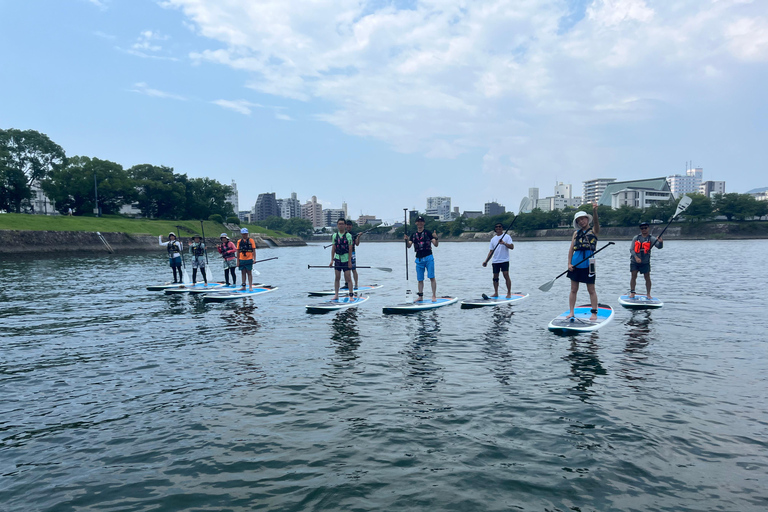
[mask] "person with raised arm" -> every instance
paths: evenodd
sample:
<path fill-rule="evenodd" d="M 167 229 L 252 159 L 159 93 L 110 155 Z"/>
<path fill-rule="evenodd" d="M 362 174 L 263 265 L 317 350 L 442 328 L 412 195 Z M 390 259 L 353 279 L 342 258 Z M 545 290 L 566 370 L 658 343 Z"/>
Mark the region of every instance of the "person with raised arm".
<path fill-rule="evenodd" d="M 582 211 L 575 212 L 573 223 L 574 230 L 568 252 L 568 271 L 567 275 L 571 282 L 569 298 L 570 318 L 574 318 L 574 310 L 580 283 L 585 283 L 590 297 L 591 311 L 590 321 L 595 321 L 597 317 L 598 300 L 595 288 L 595 264 L 593 256 L 598 242 L 598 236 L 600 231 L 597 202 L 592 201 L 592 214 Z"/>
<path fill-rule="evenodd" d="M 169 241 L 165 242 L 162 241 L 162 236 L 158 237 L 160 246 L 166 246 L 169 260 L 169 264 L 173 272 L 174 279 L 173 283 L 183 283 L 184 281 L 182 269 L 182 254 L 183 246 L 181 242 L 177 240 L 175 233 L 171 232 L 168 234 Z M 178 280 L 177 277 L 177 270 L 178 272 Z"/>

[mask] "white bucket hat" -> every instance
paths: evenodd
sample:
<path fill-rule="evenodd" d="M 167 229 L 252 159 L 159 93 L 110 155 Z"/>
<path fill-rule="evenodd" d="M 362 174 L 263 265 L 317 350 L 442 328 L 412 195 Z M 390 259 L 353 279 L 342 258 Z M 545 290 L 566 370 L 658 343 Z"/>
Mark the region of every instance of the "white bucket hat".
<path fill-rule="evenodd" d="M 577 211 L 574 216 L 573 225 L 574 229 L 579 230 L 580 228 L 577 222 L 580 217 L 582 217 L 586 216 L 588 219 L 590 224 L 591 224 L 593 220 L 593 216 L 590 214 L 586 212 L 582 211 Z"/>

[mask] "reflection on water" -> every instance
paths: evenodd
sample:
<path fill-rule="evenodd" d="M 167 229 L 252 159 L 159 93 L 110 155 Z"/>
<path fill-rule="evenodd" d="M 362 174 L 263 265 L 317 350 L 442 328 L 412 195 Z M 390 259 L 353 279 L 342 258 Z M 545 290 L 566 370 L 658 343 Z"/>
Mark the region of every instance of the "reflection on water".
<path fill-rule="evenodd" d="M 332 331 L 331 336 L 336 352 L 340 357 L 341 361 L 351 361 L 357 358 L 356 353 L 361 343 L 360 334 L 358 326 L 358 313 L 357 308 L 350 308 L 338 313 L 333 319 L 331 323 Z"/>
<path fill-rule="evenodd" d="M 651 338 L 651 325 L 652 323 L 651 310 L 639 310 L 631 312 L 631 318 L 625 323 L 629 328 L 626 334 L 627 340 L 624 351 L 624 357 L 622 361 L 622 367 L 620 371 L 621 376 L 629 381 L 641 381 L 646 379 L 648 375 L 647 355 L 645 350 Z M 630 385 L 633 389 L 638 389 L 635 385 Z"/>
<path fill-rule="evenodd" d="M 499 307 L 494 310 L 491 323 L 484 336 L 485 342 L 482 346 L 482 351 L 487 357 L 492 366 L 489 369 L 494 377 L 503 385 L 509 385 L 510 376 L 515 373 L 512 367 L 512 363 L 514 358 L 508 347 L 507 342 L 509 335 L 509 330 L 513 313 L 512 311 L 506 311 L 510 308 Z"/>
<path fill-rule="evenodd" d="M 249 327 L 249 334 L 255 334 L 261 326 L 254 315 L 257 307 L 252 296 L 244 299 L 236 299 L 237 305 L 233 306 L 229 304 L 230 308 L 220 316 L 226 321 L 228 330 L 237 331 L 244 327 Z"/>
<path fill-rule="evenodd" d="M 598 356 L 598 351 L 599 347 L 597 343 L 598 334 L 593 332 L 590 338 L 581 338 L 576 336 L 572 337 L 571 345 L 569 349 L 569 354 L 564 358 L 570 363 L 571 369 L 572 381 L 576 384 L 571 389 L 572 394 L 576 395 L 582 402 L 587 402 L 595 394 L 591 389 L 597 376 L 602 376 L 607 375 L 607 371 L 603 366 Z"/>
<path fill-rule="evenodd" d="M 412 341 L 407 344 L 403 352 L 406 357 L 407 376 L 414 378 L 407 381 L 407 385 L 413 385 L 417 382 L 422 390 L 433 390 L 438 382 L 442 380 L 441 371 L 444 369 L 435 362 L 435 352 L 440 332 L 440 322 L 438 312 L 436 311 L 418 313 L 407 319 L 412 321 L 409 326 L 415 325 L 415 331 L 412 335 Z"/>

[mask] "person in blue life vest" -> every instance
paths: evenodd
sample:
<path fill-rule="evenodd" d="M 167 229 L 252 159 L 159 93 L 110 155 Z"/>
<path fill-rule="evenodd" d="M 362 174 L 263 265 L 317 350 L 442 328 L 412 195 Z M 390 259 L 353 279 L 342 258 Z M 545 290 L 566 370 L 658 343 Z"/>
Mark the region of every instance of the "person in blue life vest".
<path fill-rule="evenodd" d="M 414 246 L 418 286 L 418 300 L 423 300 L 424 275 L 426 270 L 427 276 L 431 280 L 432 298 L 432 302 L 436 302 L 437 298 L 436 293 L 436 282 L 434 266 L 434 260 L 432 252 L 432 246 L 437 247 L 439 242 L 436 232 L 431 232 L 424 229 L 425 225 L 425 217 L 419 216 L 416 220 L 417 231 L 409 235 L 403 235 L 408 248 Z"/>
<path fill-rule="evenodd" d="M 511 280 L 509 276 L 509 261 L 510 263 L 509 250 L 514 250 L 514 245 L 511 236 L 507 234 L 503 234 L 503 228 L 502 224 L 498 223 L 494 226 L 495 236 L 490 240 L 489 252 L 482 266 L 486 267 L 489 260 L 493 258 L 492 262 L 493 276 L 492 280 L 494 288 L 494 292 L 493 297 L 499 297 L 499 273 L 501 272 L 504 277 L 507 291 L 506 298 L 511 298 Z"/>
<path fill-rule="evenodd" d="M 351 255 L 353 248 L 354 241 L 351 233 L 347 232 L 347 227 L 345 219 L 339 219 L 337 222 L 337 232 L 333 234 L 332 240 L 331 263 L 328 265 L 335 268 L 334 297 L 330 300 L 337 300 L 339 293 L 341 275 L 343 271 L 343 275 L 348 286 L 351 282 L 352 259 Z M 349 289 L 349 296 L 354 297 L 354 289 Z"/>
<path fill-rule="evenodd" d="M 168 236 L 169 240 L 168 242 L 162 242 L 162 236 L 158 237 L 160 246 L 166 246 L 169 260 L 169 264 L 173 272 L 174 279 L 173 283 L 183 283 L 184 280 L 182 270 L 182 256 L 181 256 L 183 248 L 182 243 L 176 239 L 176 235 L 171 231 Z M 178 272 L 178 279 L 177 276 L 177 270 Z"/>
<path fill-rule="evenodd" d="M 568 277 L 571 281 L 571 285 L 569 297 L 569 305 L 570 313 L 568 318 L 574 317 L 574 310 L 580 283 L 585 283 L 590 297 L 591 311 L 590 321 L 596 321 L 597 315 L 598 299 L 595 288 L 595 267 L 593 255 L 595 253 L 600 229 L 598 215 L 598 205 L 593 200 L 592 205 L 593 214 L 582 211 L 575 212 L 573 223 L 574 231 L 568 253 Z"/>
<path fill-rule="evenodd" d="M 663 249 L 663 242 L 662 237 L 656 237 L 649 234 L 649 222 L 641 222 L 639 226 L 641 233 L 633 238 L 630 247 L 630 270 L 631 274 L 630 287 L 630 298 L 635 298 L 635 289 L 638 272 L 644 275 L 646 287 L 646 295 L 649 300 L 652 299 L 651 292 L 651 280 L 650 275 L 651 267 L 650 263 L 651 249 L 655 247 L 659 249 Z"/>
<path fill-rule="evenodd" d="M 354 289 L 357 289 L 359 285 L 358 278 L 358 274 L 356 264 L 356 247 L 360 245 L 360 238 L 362 234 L 361 232 L 356 235 L 352 234 L 353 224 L 352 219 L 346 219 L 346 226 L 347 232 L 353 236 L 353 242 L 351 248 L 351 272 L 354 282 Z M 344 287 L 349 287 L 349 283 L 348 281 Z"/>
<path fill-rule="evenodd" d="M 246 279 L 248 282 L 248 287 L 249 291 L 253 291 L 253 266 L 256 260 L 256 242 L 249 236 L 249 232 L 247 228 L 241 228 L 241 238 L 237 242 L 237 256 L 239 269 L 241 270 L 241 288 L 246 288 Z"/>
<path fill-rule="evenodd" d="M 207 285 L 206 265 L 205 254 L 206 250 L 205 245 L 200 235 L 194 235 L 192 244 L 189 246 L 189 250 L 192 261 L 192 284 L 195 285 L 198 269 L 199 269 L 203 278 L 205 285 Z"/>

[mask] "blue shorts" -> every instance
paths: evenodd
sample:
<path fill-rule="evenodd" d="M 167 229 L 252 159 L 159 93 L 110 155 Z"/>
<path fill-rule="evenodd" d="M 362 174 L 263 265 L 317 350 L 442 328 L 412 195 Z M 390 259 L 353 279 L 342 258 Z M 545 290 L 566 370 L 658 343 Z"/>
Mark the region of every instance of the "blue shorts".
<path fill-rule="evenodd" d="M 351 270 L 355 270 L 356 268 L 356 253 L 353 252 L 351 256 L 351 261 L 352 265 Z"/>
<path fill-rule="evenodd" d="M 182 261 L 180 256 L 176 257 L 169 258 L 169 263 L 170 267 L 181 267 L 182 265 Z"/>
<path fill-rule="evenodd" d="M 240 260 L 239 263 L 239 269 L 242 271 L 252 271 L 253 265 L 253 260 Z"/>
<path fill-rule="evenodd" d="M 423 258 L 416 258 L 417 281 L 424 281 L 424 274 L 425 268 L 427 271 L 427 275 L 429 279 L 435 278 L 434 265 L 434 258 L 432 254 Z"/>

